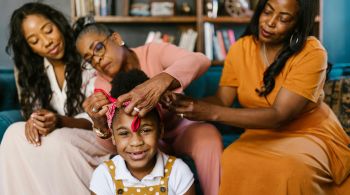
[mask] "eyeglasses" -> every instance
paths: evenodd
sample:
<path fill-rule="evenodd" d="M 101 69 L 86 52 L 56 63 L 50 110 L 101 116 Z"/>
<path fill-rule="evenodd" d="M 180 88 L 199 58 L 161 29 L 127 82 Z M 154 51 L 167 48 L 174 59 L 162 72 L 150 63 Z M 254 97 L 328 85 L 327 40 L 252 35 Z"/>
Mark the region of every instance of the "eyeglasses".
<path fill-rule="evenodd" d="M 106 50 L 106 42 L 109 38 L 111 35 L 111 34 L 107 36 L 103 41 L 99 41 L 95 46 L 93 49 L 93 53 L 92 56 L 86 59 L 84 59 L 82 66 L 83 69 L 89 69 L 97 67 L 94 64 L 94 57 L 96 56 L 101 57 L 105 54 Z"/>

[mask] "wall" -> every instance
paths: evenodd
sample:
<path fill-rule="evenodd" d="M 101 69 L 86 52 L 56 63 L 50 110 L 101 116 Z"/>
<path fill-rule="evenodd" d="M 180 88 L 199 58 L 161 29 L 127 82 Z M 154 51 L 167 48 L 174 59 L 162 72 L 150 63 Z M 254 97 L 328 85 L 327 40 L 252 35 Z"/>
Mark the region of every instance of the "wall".
<path fill-rule="evenodd" d="M 19 7 L 25 3 L 29 2 L 33 2 L 34 1 L 26 0 L 0 0 L 0 34 L 0 68 L 6 67 L 7 68 L 11 68 L 13 67 L 13 63 L 11 59 L 7 54 L 5 50 L 7 43 L 8 38 L 9 30 L 8 26 L 12 12 Z M 42 2 L 50 5 L 57 9 L 62 11 L 67 17 L 69 20 L 70 14 L 70 0 L 41 0 L 38 2 Z"/>
<path fill-rule="evenodd" d="M 329 61 L 333 63 L 350 63 L 350 35 L 349 37 L 350 29 L 350 10 L 349 12 L 350 6 L 350 0 L 323 0 L 324 5 L 323 10 L 323 42 L 328 52 Z"/>

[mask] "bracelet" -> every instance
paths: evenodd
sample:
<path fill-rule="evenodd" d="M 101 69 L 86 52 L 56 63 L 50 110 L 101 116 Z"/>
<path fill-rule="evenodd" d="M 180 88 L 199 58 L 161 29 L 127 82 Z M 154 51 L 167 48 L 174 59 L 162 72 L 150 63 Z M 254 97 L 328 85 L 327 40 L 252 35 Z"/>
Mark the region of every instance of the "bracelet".
<path fill-rule="evenodd" d="M 101 131 L 98 127 L 97 129 L 94 125 L 92 127 L 94 132 L 95 132 L 98 137 L 103 139 L 107 139 L 111 137 L 111 133 L 108 131 L 109 132 L 105 132 Z"/>

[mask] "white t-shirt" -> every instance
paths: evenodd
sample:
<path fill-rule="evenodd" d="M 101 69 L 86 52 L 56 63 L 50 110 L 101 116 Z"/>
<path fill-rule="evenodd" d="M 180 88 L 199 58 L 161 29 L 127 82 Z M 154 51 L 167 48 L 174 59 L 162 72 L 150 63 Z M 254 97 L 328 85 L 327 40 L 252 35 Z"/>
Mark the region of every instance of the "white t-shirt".
<path fill-rule="evenodd" d="M 169 157 L 169 156 L 159 151 L 157 155 L 157 160 L 155 166 L 150 174 L 145 176 L 142 180 L 138 180 L 137 178 L 133 177 L 127 168 L 124 160 L 120 155 L 115 156 L 112 160 L 116 167 L 116 176 L 115 176 L 117 180 L 122 180 L 125 187 L 143 187 L 150 186 L 159 185 L 161 177 L 164 176 L 164 168 Z M 172 167 L 168 182 L 168 195 L 178 195 L 186 193 L 194 182 L 193 174 L 187 165 L 180 159 L 176 159 Z M 98 166 L 95 170 L 92 177 L 90 184 L 90 190 L 99 195 L 116 195 L 116 190 L 115 185 L 112 179 L 107 166 L 104 162 Z"/>

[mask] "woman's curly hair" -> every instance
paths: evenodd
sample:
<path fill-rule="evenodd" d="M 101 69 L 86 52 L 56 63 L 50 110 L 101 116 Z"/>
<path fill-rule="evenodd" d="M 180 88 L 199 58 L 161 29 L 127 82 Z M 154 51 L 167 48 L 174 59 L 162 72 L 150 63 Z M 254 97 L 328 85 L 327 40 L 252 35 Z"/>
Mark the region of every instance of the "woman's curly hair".
<path fill-rule="evenodd" d="M 9 26 L 10 28 L 10 35 L 6 49 L 7 53 L 12 55 L 15 65 L 18 70 L 18 84 L 21 89 L 20 96 L 20 103 L 25 118 L 27 119 L 34 110 L 33 110 L 36 105 L 40 106 L 40 108 L 48 109 L 54 112 L 57 112 L 49 105 L 52 97 L 52 91 L 49 80 L 44 68 L 44 61 L 43 57 L 33 52 L 26 40 L 23 33 L 22 24 L 25 18 L 30 15 L 41 15 L 54 23 L 62 34 L 65 42 L 64 55 L 62 59 L 66 66 L 65 69 L 65 78 L 67 86 L 67 99 L 64 110 L 67 116 L 72 116 L 82 112 L 82 103 L 84 99 L 84 96 L 81 91 L 82 79 L 81 59 L 75 47 L 75 40 L 72 29 L 69 23 L 62 13 L 47 5 L 40 3 L 27 3 L 14 11 L 11 17 Z"/>

